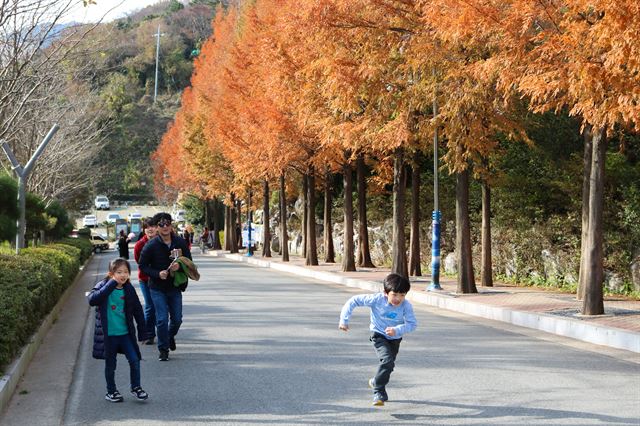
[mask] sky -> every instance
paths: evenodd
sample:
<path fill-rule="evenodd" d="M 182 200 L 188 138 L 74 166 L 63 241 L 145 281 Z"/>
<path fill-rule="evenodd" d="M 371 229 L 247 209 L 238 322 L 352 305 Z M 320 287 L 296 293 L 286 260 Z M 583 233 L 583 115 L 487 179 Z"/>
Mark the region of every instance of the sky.
<path fill-rule="evenodd" d="M 81 3 L 76 7 L 65 17 L 65 21 L 70 22 L 82 22 L 80 23 L 96 22 L 105 15 L 104 21 L 111 21 L 125 16 L 130 13 L 148 6 L 159 2 L 161 0 L 96 0 L 96 3 L 85 7 Z"/>

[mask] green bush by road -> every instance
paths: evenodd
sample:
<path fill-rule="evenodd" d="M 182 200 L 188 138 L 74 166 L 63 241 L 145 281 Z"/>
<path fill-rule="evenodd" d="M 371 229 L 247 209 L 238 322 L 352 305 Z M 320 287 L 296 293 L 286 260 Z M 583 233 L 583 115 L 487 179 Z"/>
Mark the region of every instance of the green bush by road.
<path fill-rule="evenodd" d="M 91 242 L 83 239 L 66 239 L 61 242 L 40 247 L 24 249 L 19 255 L 0 254 L 0 370 L 4 373 L 4 369 L 39 326 L 43 319 L 51 310 L 65 291 L 73 281 L 79 270 L 79 266 L 91 255 Z"/>

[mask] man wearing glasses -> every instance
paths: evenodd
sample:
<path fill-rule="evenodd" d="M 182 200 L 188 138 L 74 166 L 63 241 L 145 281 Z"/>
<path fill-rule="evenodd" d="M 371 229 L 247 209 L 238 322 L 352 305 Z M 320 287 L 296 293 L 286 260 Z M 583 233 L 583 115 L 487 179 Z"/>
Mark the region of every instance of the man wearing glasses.
<path fill-rule="evenodd" d="M 169 361 L 169 352 L 176 349 L 175 337 L 182 322 L 182 293 L 186 288 L 186 283 L 178 287 L 174 286 L 174 280 L 170 273 L 179 269 L 179 265 L 175 260 L 182 255 L 192 260 L 186 241 L 173 232 L 171 215 L 163 212 L 153 216 L 152 220 L 157 226 L 158 236 L 150 240 L 144 247 L 140 255 L 139 267 L 149 278 L 148 284 L 155 309 L 156 316 L 157 344 L 159 351 L 159 361 Z"/>

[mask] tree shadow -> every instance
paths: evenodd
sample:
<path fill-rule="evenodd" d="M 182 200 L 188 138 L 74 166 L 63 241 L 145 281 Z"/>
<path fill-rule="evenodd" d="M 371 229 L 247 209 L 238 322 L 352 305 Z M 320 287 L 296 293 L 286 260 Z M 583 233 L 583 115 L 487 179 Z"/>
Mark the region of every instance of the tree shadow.
<path fill-rule="evenodd" d="M 529 425 L 541 420 L 578 419 L 593 420 L 605 423 L 628 425 L 638 425 L 638 418 L 632 417 L 620 417 L 595 413 L 550 409 L 515 406 L 503 406 L 477 405 L 432 401 L 398 400 L 393 403 L 403 403 L 413 405 L 425 405 L 435 407 L 442 407 L 460 410 L 466 410 L 457 413 L 443 414 L 390 414 L 394 419 L 409 421 L 445 419 L 485 419 L 487 424 L 498 424 L 496 419 L 517 417 L 530 418 Z"/>

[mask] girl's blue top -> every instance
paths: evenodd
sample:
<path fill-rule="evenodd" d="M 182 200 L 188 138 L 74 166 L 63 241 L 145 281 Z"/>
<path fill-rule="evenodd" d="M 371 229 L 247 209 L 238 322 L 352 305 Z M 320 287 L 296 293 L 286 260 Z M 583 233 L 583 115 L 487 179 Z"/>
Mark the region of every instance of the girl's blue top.
<path fill-rule="evenodd" d="M 417 327 L 417 323 L 411 303 L 405 299 L 399 306 L 394 306 L 389 303 L 384 293 L 377 293 L 375 294 L 367 294 L 357 295 L 350 298 L 343 307 L 340 316 L 340 325 L 347 325 L 354 309 L 359 306 L 365 306 L 370 307 L 371 311 L 370 318 L 370 330 L 383 335 L 388 339 L 392 340 L 402 338 L 404 334 L 411 332 Z M 395 336 L 387 336 L 384 330 L 388 327 L 393 327 L 396 332 Z"/>

